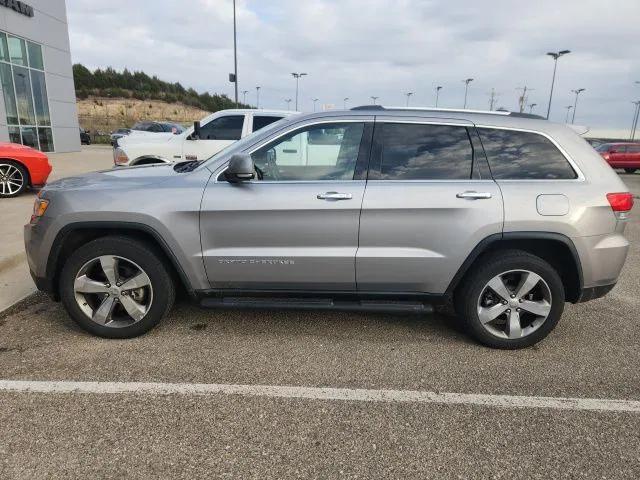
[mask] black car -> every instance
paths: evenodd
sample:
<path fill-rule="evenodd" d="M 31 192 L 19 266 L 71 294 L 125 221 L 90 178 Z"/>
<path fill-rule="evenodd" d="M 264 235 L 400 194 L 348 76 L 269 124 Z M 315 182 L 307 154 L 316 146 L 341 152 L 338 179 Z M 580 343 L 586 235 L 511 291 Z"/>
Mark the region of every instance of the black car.
<path fill-rule="evenodd" d="M 91 138 L 89 133 L 90 132 L 81 128 L 80 129 L 79 131 L 80 135 L 80 140 L 82 145 L 91 145 Z"/>

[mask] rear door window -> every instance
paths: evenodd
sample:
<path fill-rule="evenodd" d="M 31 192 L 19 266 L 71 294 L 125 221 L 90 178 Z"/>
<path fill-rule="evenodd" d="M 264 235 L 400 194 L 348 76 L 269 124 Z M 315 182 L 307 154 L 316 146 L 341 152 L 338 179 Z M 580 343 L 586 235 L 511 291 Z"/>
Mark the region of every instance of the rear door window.
<path fill-rule="evenodd" d="M 542 135 L 535 133 L 510 130 L 487 128 L 477 128 L 486 153 L 493 177 L 497 180 L 503 179 L 528 180 L 548 180 L 573 179 L 577 178 L 576 173 L 560 150 L 548 139 Z"/>
<path fill-rule="evenodd" d="M 381 135 L 378 140 L 381 144 L 381 159 L 379 171 L 371 178 L 383 180 L 443 180 L 470 179 L 472 175 L 472 170 L 474 151 L 466 126 L 396 123 L 380 123 Z"/>
<path fill-rule="evenodd" d="M 253 132 L 257 131 L 281 119 L 283 117 L 269 116 L 261 116 L 253 115 Z"/>

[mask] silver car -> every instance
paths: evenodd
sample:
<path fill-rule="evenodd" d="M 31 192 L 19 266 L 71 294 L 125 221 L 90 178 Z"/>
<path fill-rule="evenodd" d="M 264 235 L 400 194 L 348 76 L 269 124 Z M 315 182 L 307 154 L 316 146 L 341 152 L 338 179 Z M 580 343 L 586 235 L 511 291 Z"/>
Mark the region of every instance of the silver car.
<path fill-rule="evenodd" d="M 578 303 L 603 296 L 614 287 L 630 247 L 623 234 L 633 198 L 619 178 L 589 144 L 565 126 L 531 116 L 504 112 L 397 109 L 374 106 L 289 117 L 245 138 L 207 160 L 118 169 L 58 180 L 41 191 L 25 236 L 29 264 L 37 287 L 61 302 L 79 325 L 98 336 L 127 339 L 147 332 L 169 313 L 177 290 L 183 290 L 203 307 L 299 308 L 413 312 L 429 312 L 437 305 L 452 305 L 472 336 L 489 347 L 522 348 L 544 339 L 559 321 L 566 302 Z"/>

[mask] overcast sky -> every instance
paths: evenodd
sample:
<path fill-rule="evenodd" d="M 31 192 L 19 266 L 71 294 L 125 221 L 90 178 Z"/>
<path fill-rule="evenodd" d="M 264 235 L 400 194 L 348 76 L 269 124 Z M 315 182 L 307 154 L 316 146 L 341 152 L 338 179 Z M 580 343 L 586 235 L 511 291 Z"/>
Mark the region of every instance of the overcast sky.
<path fill-rule="evenodd" d="M 538 103 L 534 113 L 545 114 L 554 62 L 545 53 L 569 48 L 573 52 L 559 60 L 551 120 L 564 121 L 567 105 L 573 105 L 572 89 L 586 88 L 578 103 L 576 123 L 600 129 L 630 129 L 633 113 L 632 101 L 640 98 L 640 65 L 640 36 L 638 32 L 640 0 L 452 0 L 238 0 L 238 66 L 240 91 L 249 90 L 247 101 L 255 104 L 257 84 L 261 86 L 261 107 L 283 109 L 287 98 L 295 98 L 295 82 L 289 72 L 309 72 L 301 82 L 299 110 L 312 110 L 312 98 L 319 98 L 318 104 L 342 106 L 344 96 L 350 98 L 348 106 L 371 103 L 370 95 L 378 96 L 383 105 L 405 105 L 405 92 L 415 92 L 411 106 L 433 106 L 436 85 L 443 85 L 439 106 L 460 108 L 464 100 L 464 78 L 474 77 L 469 89 L 468 108 L 488 109 L 491 88 L 499 94 L 497 105 L 516 110 L 520 86 L 532 89 L 528 103 Z M 233 72 L 232 0 L 112 0 L 104 3 L 93 0 L 67 0 L 73 60 L 91 68 L 112 66 L 117 69 L 141 70 L 167 81 L 180 81 L 184 86 L 233 96 L 233 85 L 228 82 L 228 72 Z"/>

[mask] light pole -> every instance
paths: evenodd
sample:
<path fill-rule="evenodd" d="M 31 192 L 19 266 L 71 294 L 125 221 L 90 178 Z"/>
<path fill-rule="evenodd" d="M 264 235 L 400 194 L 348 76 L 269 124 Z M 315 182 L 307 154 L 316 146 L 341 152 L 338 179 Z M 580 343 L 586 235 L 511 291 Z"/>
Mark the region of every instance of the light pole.
<path fill-rule="evenodd" d="M 406 107 L 409 107 L 410 97 L 415 93 L 413 92 L 407 92 L 405 94 L 407 98 L 406 103 Z"/>
<path fill-rule="evenodd" d="M 236 19 L 236 0 L 233 0 L 233 24 L 234 46 L 234 79 L 235 95 L 235 99 L 236 109 L 238 106 L 238 80 L 237 57 L 237 42 Z"/>
<path fill-rule="evenodd" d="M 246 96 L 248 92 L 248 90 L 245 90 L 241 93 L 243 93 L 243 104 L 246 105 Z"/>
<path fill-rule="evenodd" d="M 317 111 L 316 110 L 316 103 L 319 99 L 318 98 L 314 98 L 313 100 L 312 98 L 313 104 L 313 112 Z"/>
<path fill-rule="evenodd" d="M 565 124 L 567 124 L 569 119 L 569 115 L 572 108 L 573 110 L 573 105 L 570 105 L 565 107 L 567 111 L 565 120 Z"/>
<path fill-rule="evenodd" d="M 436 89 L 436 93 L 435 108 L 439 107 L 438 106 L 439 98 L 439 94 L 440 90 L 444 87 L 440 86 L 437 86 Z"/>
<path fill-rule="evenodd" d="M 465 91 L 464 104 L 463 109 L 466 109 L 467 103 L 468 94 L 468 90 L 469 84 L 475 79 L 471 78 L 466 78 L 468 79 L 462 80 L 465 84 Z"/>
<path fill-rule="evenodd" d="M 285 101 L 287 104 L 287 110 L 290 110 L 290 104 L 292 100 L 293 99 L 285 99 Z"/>
<path fill-rule="evenodd" d="M 296 85 L 295 106 L 295 110 L 298 111 L 298 103 L 299 83 L 299 79 L 304 76 L 309 75 L 306 73 L 298 73 L 294 72 L 290 74 L 296 79 Z"/>
<path fill-rule="evenodd" d="M 259 109 L 260 103 L 260 91 L 261 87 L 260 86 L 256 86 L 256 91 L 257 97 L 256 104 L 256 108 Z"/>
<path fill-rule="evenodd" d="M 372 99 L 373 103 L 373 105 L 376 105 L 376 102 L 379 97 L 377 96 L 371 96 L 370 98 Z"/>
<path fill-rule="evenodd" d="M 537 105 L 537 103 L 531 103 L 533 104 L 529 104 L 530 112 L 529 111 L 530 115 L 533 111 L 533 110 Z"/>
<path fill-rule="evenodd" d="M 570 123 L 574 124 L 575 120 L 576 111 L 577 107 L 578 97 L 580 93 L 586 90 L 585 88 L 580 88 L 575 90 L 571 90 L 575 95 L 574 108 L 573 106 L 572 122 Z"/>
<path fill-rule="evenodd" d="M 546 54 L 554 59 L 554 65 L 552 81 L 549 99 L 547 115 L 546 118 L 549 119 L 554 87 L 556 75 L 557 65 L 558 58 L 571 52 L 570 50 L 564 50 L 557 52 L 549 52 Z"/>
<path fill-rule="evenodd" d="M 344 97 L 343 100 L 343 107 L 346 111 L 347 106 L 346 106 L 347 104 L 348 99 L 349 101 L 349 97 Z"/>
<path fill-rule="evenodd" d="M 640 115 L 640 101 L 634 101 L 636 102 L 632 102 L 635 106 L 634 116 L 632 124 L 630 139 L 630 141 L 634 141 L 638 122 L 638 119 Z"/>

